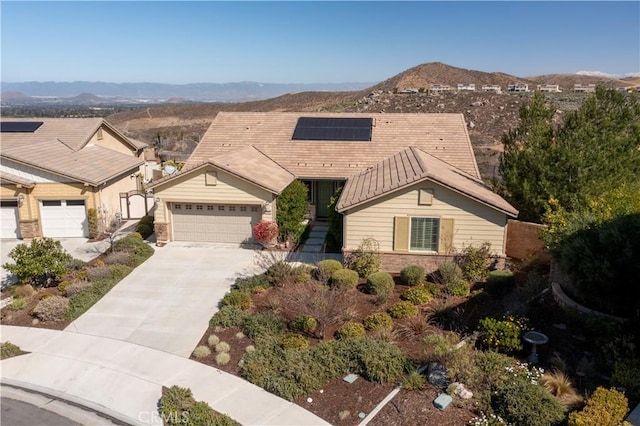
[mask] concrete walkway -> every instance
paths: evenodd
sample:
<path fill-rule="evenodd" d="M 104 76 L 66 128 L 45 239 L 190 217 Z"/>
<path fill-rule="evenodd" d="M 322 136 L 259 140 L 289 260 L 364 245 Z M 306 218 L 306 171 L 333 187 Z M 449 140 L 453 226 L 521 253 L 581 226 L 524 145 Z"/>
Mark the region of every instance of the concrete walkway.
<path fill-rule="evenodd" d="M 121 340 L 172 353 L 184 357 L 189 357 L 207 328 L 209 319 L 217 310 L 218 303 L 238 276 L 255 273 L 255 252 L 229 244 L 172 242 L 164 247 L 156 249 L 156 253 L 126 277 L 95 305 L 64 330 Z"/>
<path fill-rule="evenodd" d="M 324 253 L 324 244 L 329 225 L 325 222 L 314 222 L 311 226 L 311 230 L 309 236 L 303 245 L 300 251 L 291 253 L 287 259 L 289 262 L 297 262 L 311 264 L 315 264 L 320 261 L 327 259 L 334 259 L 342 262 L 342 253 Z"/>
<path fill-rule="evenodd" d="M 106 338 L 63 331 L 7 326 L 0 326 L 1 341 L 10 341 L 30 353 L 1 361 L 1 379 L 3 383 L 41 392 L 72 403 L 76 403 L 128 424 L 162 424 L 156 408 L 163 386 L 177 385 L 190 388 L 193 392 L 195 399 L 205 401 L 219 412 L 224 413 L 245 425 L 329 425 L 325 421 L 295 404 L 275 396 L 235 376 L 186 358 L 135 344 Z"/>

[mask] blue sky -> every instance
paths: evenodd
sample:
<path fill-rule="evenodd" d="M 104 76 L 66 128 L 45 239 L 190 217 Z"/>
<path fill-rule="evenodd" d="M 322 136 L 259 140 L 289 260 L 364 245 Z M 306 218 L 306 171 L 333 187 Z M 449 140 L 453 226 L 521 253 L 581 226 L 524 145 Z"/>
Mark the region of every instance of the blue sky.
<path fill-rule="evenodd" d="M 29 81 L 77 81 L 186 83 L 255 81 L 269 83 L 378 82 L 419 64 L 437 61 L 459 67 L 485 71 L 499 71 L 523 77 L 542 74 L 596 71 L 621 75 L 640 72 L 640 2 L 419 2 L 292 2 L 158 2 L 92 2 L 14 2 L 2 0 L 1 5 L 1 79 L 8 82 Z"/>

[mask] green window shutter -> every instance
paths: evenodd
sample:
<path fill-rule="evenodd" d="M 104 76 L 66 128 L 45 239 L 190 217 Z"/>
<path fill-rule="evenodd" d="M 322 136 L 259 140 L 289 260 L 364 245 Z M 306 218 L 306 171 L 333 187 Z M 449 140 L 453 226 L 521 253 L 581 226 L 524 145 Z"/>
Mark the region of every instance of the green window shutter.
<path fill-rule="evenodd" d="M 394 221 L 393 251 L 404 252 L 408 252 L 409 222 L 409 216 L 395 216 Z"/>
<path fill-rule="evenodd" d="M 453 252 L 454 218 L 440 218 L 440 231 L 438 253 L 441 254 L 448 254 Z"/>

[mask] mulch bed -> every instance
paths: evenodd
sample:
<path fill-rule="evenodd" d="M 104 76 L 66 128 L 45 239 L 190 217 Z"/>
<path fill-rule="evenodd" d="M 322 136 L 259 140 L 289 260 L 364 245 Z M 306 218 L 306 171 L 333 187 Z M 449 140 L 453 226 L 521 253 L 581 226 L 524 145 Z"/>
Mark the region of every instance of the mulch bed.
<path fill-rule="evenodd" d="M 1 310 L 0 324 L 7 325 L 42 328 L 57 330 L 63 330 L 72 322 L 67 320 L 59 321 L 39 321 L 31 315 L 32 311 L 43 296 L 47 295 L 65 296 L 57 287 L 50 287 L 48 288 L 38 288 L 31 297 L 28 298 L 28 304 L 26 308 L 18 311 L 14 311 L 7 306 Z M 3 298 L 5 293 L 9 290 L 3 290 Z"/>

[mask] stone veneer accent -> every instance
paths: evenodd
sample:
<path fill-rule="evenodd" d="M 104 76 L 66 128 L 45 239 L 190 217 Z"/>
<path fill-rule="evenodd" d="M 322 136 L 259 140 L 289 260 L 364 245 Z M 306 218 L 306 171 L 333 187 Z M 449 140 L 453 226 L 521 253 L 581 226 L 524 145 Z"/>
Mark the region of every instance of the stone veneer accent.
<path fill-rule="evenodd" d="M 19 223 L 20 232 L 22 239 L 29 240 L 36 238 L 43 236 L 42 235 L 39 224 L 37 219 L 29 219 L 27 220 L 20 220 Z"/>
<path fill-rule="evenodd" d="M 425 272 L 428 274 L 436 271 L 441 263 L 454 261 L 455 255 L 422 254 L 408 253 L 400 253 L 380 252 L 381 266 L 381 270 L 392 274 L 399 273 L 404 266 L 411 265 L 419 265 L 425 268 Z M 500 256 L 493 256 L 488 266 L 493 269 L 504 269 L 506 262 L 506 257 Z M 343 254 L 345 258 L 354 252 L 351 251 L 344 251 Z"/>
<path fill-rule="evenodd" d="M 156 245 L 163 246 L 171 240 L 170 229 L 170 224 L 165 222 L 154 222 L 154 229 L 156 236 Z"/>

